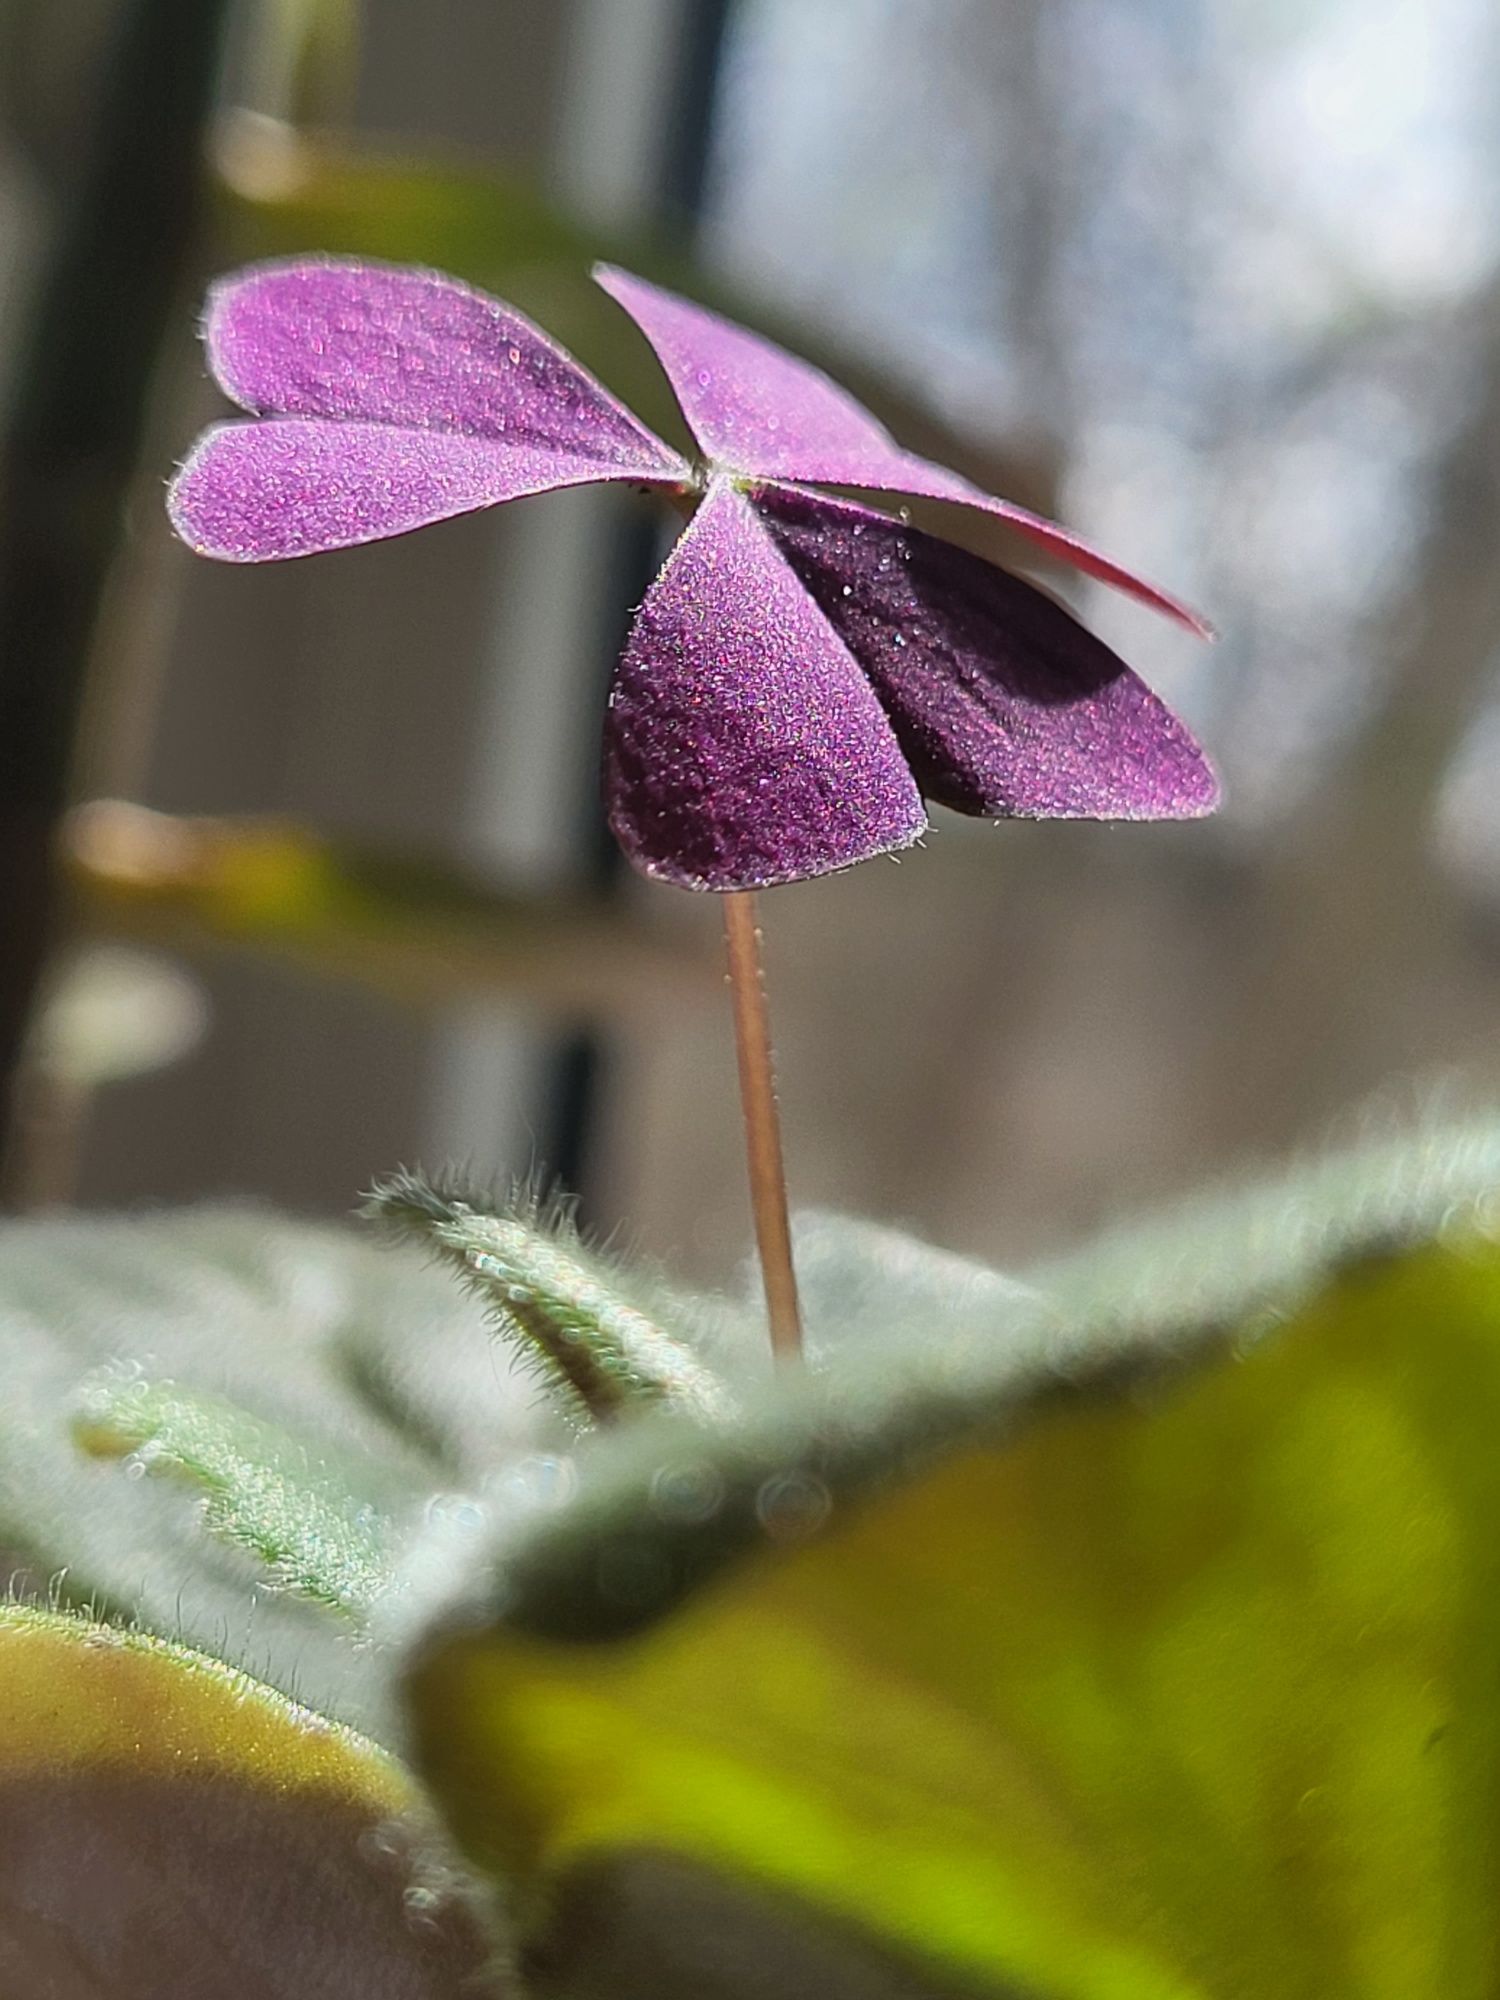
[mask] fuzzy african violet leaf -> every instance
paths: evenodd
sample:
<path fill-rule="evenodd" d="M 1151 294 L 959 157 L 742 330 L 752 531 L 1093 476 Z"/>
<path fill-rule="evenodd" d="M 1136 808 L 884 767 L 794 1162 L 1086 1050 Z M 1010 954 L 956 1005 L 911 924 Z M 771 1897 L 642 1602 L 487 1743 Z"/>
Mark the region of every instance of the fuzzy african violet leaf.
<path fill-rule="evenodd" d="M 1116 655 L 1044 592 L 967 552 L 877 511 L 783 486 L 760 485 L 750 499 L 789 565 L 870 679 L 888 714 L 923 796 L 962 812 L 989 817 L 1163 818 L 1207 813 L 1219 801 L 1216 775 L 1184 726 Z"/>
<path fill-rule="evenodd" d="M 661 1425 L 592 1460 L 572 1506 L 480 1573 L 416 1655 L 409 1685 L 418 1758 L 471 1851 L 521 1880 L 540 1937 L 555 1899 L 664 1857 L 860 1927 L 940 1985 L 1049 2000 L 1487 2000 L 1500 1977 L 1492 1888 L 1500 1852 L 1500 1251 L 1496 1244 L 1500 1131 L 1441 1138 L 1218 1206 L 1146 1234 L 1132 1276 L 1124 1242 L 1059 1274 L 1050 1301 L 998 1303 L 991 1339 L 885 1352 L 862 1387 L 846 1365 L 835 1404 L 815 1379 L 790 1387 L 731 1439 Z M 695 1505 L 669 1505 L 690 1463 Z"/>
<path fill-rule="evenodd" d="M 392 1587 L 403 1525 L 423 1507 L 433 1491 L 433 1476 L 352 1453 L 268 1423 L 228 1401 L 172 1383 L 149 1383 L 111 1368 L 81 1385 L 73 1428 L 78 1445 L 98 1458 L 123 1460 L 128 1471 L 175 1479 L 203 1496 L 202 1526 L 266 1567 L 267 1583 L 362 1621 Z"/>
<path fill-rule="evenodd" d="M 610 824 L 626 853 L 643 871 L 693 888 L 730 889 L 795 880 L 912 844 L 926 827 L 920 798 L 878 699 L 837 634 L 793 575 L 743 495 L 717 481 L 639 610 L 614 678 L 606 727 L 605 788 Z"/>
<path fill-rule="evenodd" d="M 399 1766 L 363 1739 L 207 1658 L 158 1639 L 12 1604 L 0 1609 L 0 1986 L 8 1994 L 115 2000 L 264 2000 L 264 1995 L 316 1994 L 330 2000 L 479 2000 L 499 1989 L 485 1970 L 491 1947 L 433 1845 L 434 1833 L 414 1786 Z"/>
<path fill-rule="evenodd" d="M 660 359 L 691 427 L 710 462 L 722 470 L 758 478 L 872 489 L 959 502 L 997 516 L 1056 558 L 1137 598 L 1203 637 L 1210 629 L 1196 613 L 1064 528 L 1010 502 L 985 494 L 962 477 L 902 449 L 873 415 L 820 370 L 714 312 L 610 265 L 599 265 L 595 279 L 639 325 Z"/>
<path fill-rule="evenodd" d="M 200 1209 L 149 1217 L 56 1216 L 8 1222 L 0 1237 L 0 1547 L 23 1559 L 40 1585 L 56 1576 L 71 1602 L 101 1602 L 161 1633 L 187 1640 L 349 1721 L 384 1728 L 387 1679 L 358 1628 L 389 1560 L 426 1521 L 428 1508 L 547 1443 L 556 1430 L 537 1409 L 535 1388 L 498 1370 L 481 1312 L 442 1274 L 345 1231 L 309 1226 L 251 1210 Z M 98 1423 L 89 1441 L 128 1452 L 123 1461 L 90 1456 L 73 1430 L 78 1415 Z M 150 1477 L 151 1469 L 191 1473 L 192 1484 Z M 352 1621 L 323 1609 L 330 1595 L 356 1614 Z"/>
<path fill-rule="evenodd" d="M 1033 1295 L 1030 1287 L 976 1261 L 927 1244 L 896 1228 L 828 1211 L 803 1210 L 793 1216 L 794 1256 L 808 1357 L 815 1367 L 861 1363 L 873 1344 L 914 1341 L 953 1347 L 968 1339 L 993 1340 L 996 1326 Z M 758 1263 L 746 1262 L 742 1288 L 747 1299 L 760 1300 L 763 1290 Z"/>
<path fill-rule="evenodd" d="M 508 1200 L 487 1200 L 475 1191 L 405 1170 L 378 1184 L 366 1198 L 364 1213 L 395 1238 L 413 1241 L 443 1261 L 483 1305 L 501 1337 L 534 1366 L 541 1381 L 581 1430 L 664 1406 L 706 1421 L 725 1421 L 735 1408 L 731 1390 L 693 1343 L 693 1320 L 676 1299 L 663 1312 L 643 1310 L 626 1269 L 583 1244 L 571 1207 L 516 1188 Z"/>

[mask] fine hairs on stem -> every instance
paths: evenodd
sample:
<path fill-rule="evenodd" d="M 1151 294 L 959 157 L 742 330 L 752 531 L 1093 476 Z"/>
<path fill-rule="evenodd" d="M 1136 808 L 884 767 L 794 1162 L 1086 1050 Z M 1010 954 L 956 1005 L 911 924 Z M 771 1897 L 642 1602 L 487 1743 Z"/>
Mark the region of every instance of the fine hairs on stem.
<path fill-rule="evenodd" d="M 734 891 L 722 895 L 727 953 L 752 1206 L 773 1353 L 779 1362 L 796 1361 L 802 1353 L 802 1325 L 792 1253 L 768 1011 L 761 957 L 756 897 L 752 891 Z"/>

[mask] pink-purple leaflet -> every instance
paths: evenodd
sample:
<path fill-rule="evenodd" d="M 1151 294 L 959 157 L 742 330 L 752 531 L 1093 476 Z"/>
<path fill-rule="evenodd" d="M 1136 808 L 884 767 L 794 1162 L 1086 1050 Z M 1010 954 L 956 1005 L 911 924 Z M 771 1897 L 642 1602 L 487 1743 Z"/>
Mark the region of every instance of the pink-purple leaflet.
<path fill-rule="evenodd" d="M 690 467 L 528 320 L 496 300 L 437 273 L 319 259 L 253 268 L 215 287 L 205 325 L 211 369 L 253 420 L 217 425 L 201 438 L 174 481 L 169 506 L 178 532 L 199 553 L 233 561 L 276 560 L 375 540 L 507 499 L 595 481 L 621 481 L 693 497 L 699 509 L 640 610 L 616 672 L 605 728 L 605 783 L 611 827 L 638 868 L 690 887 L 724 891 L 804 878 L 909 845 L 925 828 L 921 796 L 988 817 L 1191 817 L 1213 808 L 1217 781 L 1186 730 L 1130 670 L 1049 597 L 1009 574 L 873 510 L 810 491 L 817 482 L 958 500 L 1000 514 L 1054 554 L 1202 631 L 1194 614 L 1074 537 L 901 450 L 872 416 L 815 369 L 705 310 L 613 269 L 595 274 L 645 331 L 665 367 L 707 463 Z"/>
<path fill-rule="evenodd" d="M 556 345 L 515 311 L 442 274 L 364 264 L 307 262 L 259 267 L 214 287 L 203 327 L 210 366 L 224 392 L 266 422 L 217 425 L 200 440 L 174 483 L 170 504 L 177 531 L 200 554 L 236 561 L 275 560 L 379 539 L 500 501 L 606 479 L 679 485 L 690 469 Z"/>
<path fill-rule="evenodd" d="M 952 501 L 995 515 L 1043 548 L 1049 555 L 1135 597 L 1204 638 L 1212 631 L 1198 614 L 1064 528 L 1014 504 L 988 495 L 960 476 L 902 449 L 874 417 L 822 372 L 745 328 L 614 267 L 599 266 L 595 278 L 639 325 L 658 356 L 697 440 L 715 466 L 751 477 L 887 491 L 898 495 Z"/>
<path fill-rule="evenodd" d="M 627 852 L 650 870 L 694 889 L 760 887 L 822 873 L 913 843 L 926 827 L 919 791 L 874 689 L 810 595 L 801 587 L 745 496 L 718 478 L 637 613 L 611 689 L 605 780 L 611 827 Z"/>
<path fill-rule="evenodd" d="M 961 812 L 984 817 L 1150 819 L 1210 812 L 1219 800 L 1216 777 L 1182 724 L 1115 654 L 1048 594 L 965 551 L 870 508 L 789 486 L 765 484 L 751 490 L 756 510 L 786 560 L 872 681 L 925 797 Z"/>

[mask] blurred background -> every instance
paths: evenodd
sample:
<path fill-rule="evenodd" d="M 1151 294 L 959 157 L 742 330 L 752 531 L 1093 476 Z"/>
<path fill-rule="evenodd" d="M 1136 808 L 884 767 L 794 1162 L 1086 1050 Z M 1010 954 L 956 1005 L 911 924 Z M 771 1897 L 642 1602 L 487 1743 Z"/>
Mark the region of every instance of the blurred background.
<path fill-rule="evenodd" d="M 562 1176 L 588 1213 L 698 1277 L 723 1275 L 748 1238 L 715 904 L 627 876 L 602 829 L 594 775 L 608 668 L 667 528 L 628 494 L 560 493 L 312 563 L 233 571 L 195 561 L 168 537 L 163 482 L 217 403 L 193 331 L 206 277 L 248 258 L 314 248 L 436 264 L 519 303 L 671 436 L 675 417 L 641 341 L 585 276 L 601 254 L 724 306 L 834 366 L 910 442 L 1086 532 L 1209 612 L 1224 636 L 1207 650 L 1118 598 L 1065 584 L 1084 615 L 1185 715 L 1223 767 L 1229 803 L 1216 821 L 1175 827 L 979 826 L 943 814 L 923 851 L 764 899 L 793 1201 L 863 1210 L 999 1260 L 1035 1253 L 1213 1170 L 1280 1150 L 1392 1099 L 1494 1088 L 1500 991 L 1500 529 L 1500 15 L 1476 0 L 523 0 L 0 0 L 0 1064 L 10 1081 L 6 1199 L 131 1204 L 235 1194 L 332 1214 L 398 1161 Z"/>

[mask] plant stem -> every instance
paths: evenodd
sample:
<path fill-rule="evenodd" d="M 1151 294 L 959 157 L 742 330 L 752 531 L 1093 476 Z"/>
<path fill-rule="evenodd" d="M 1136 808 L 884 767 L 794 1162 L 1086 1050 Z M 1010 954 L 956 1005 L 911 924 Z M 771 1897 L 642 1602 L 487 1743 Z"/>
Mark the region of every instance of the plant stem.
<path fill-rule="evenodd" d="M 723 894 L 724 921 L 753 1216 L 765 1292 L 772 1352 L 779 1362 L 796 1361 L 802 1353 L 802 1327 L 790 1238 L 787 1195 L 775 1087 L 774 1069 L 755 894 L 744 891 Z"/>

